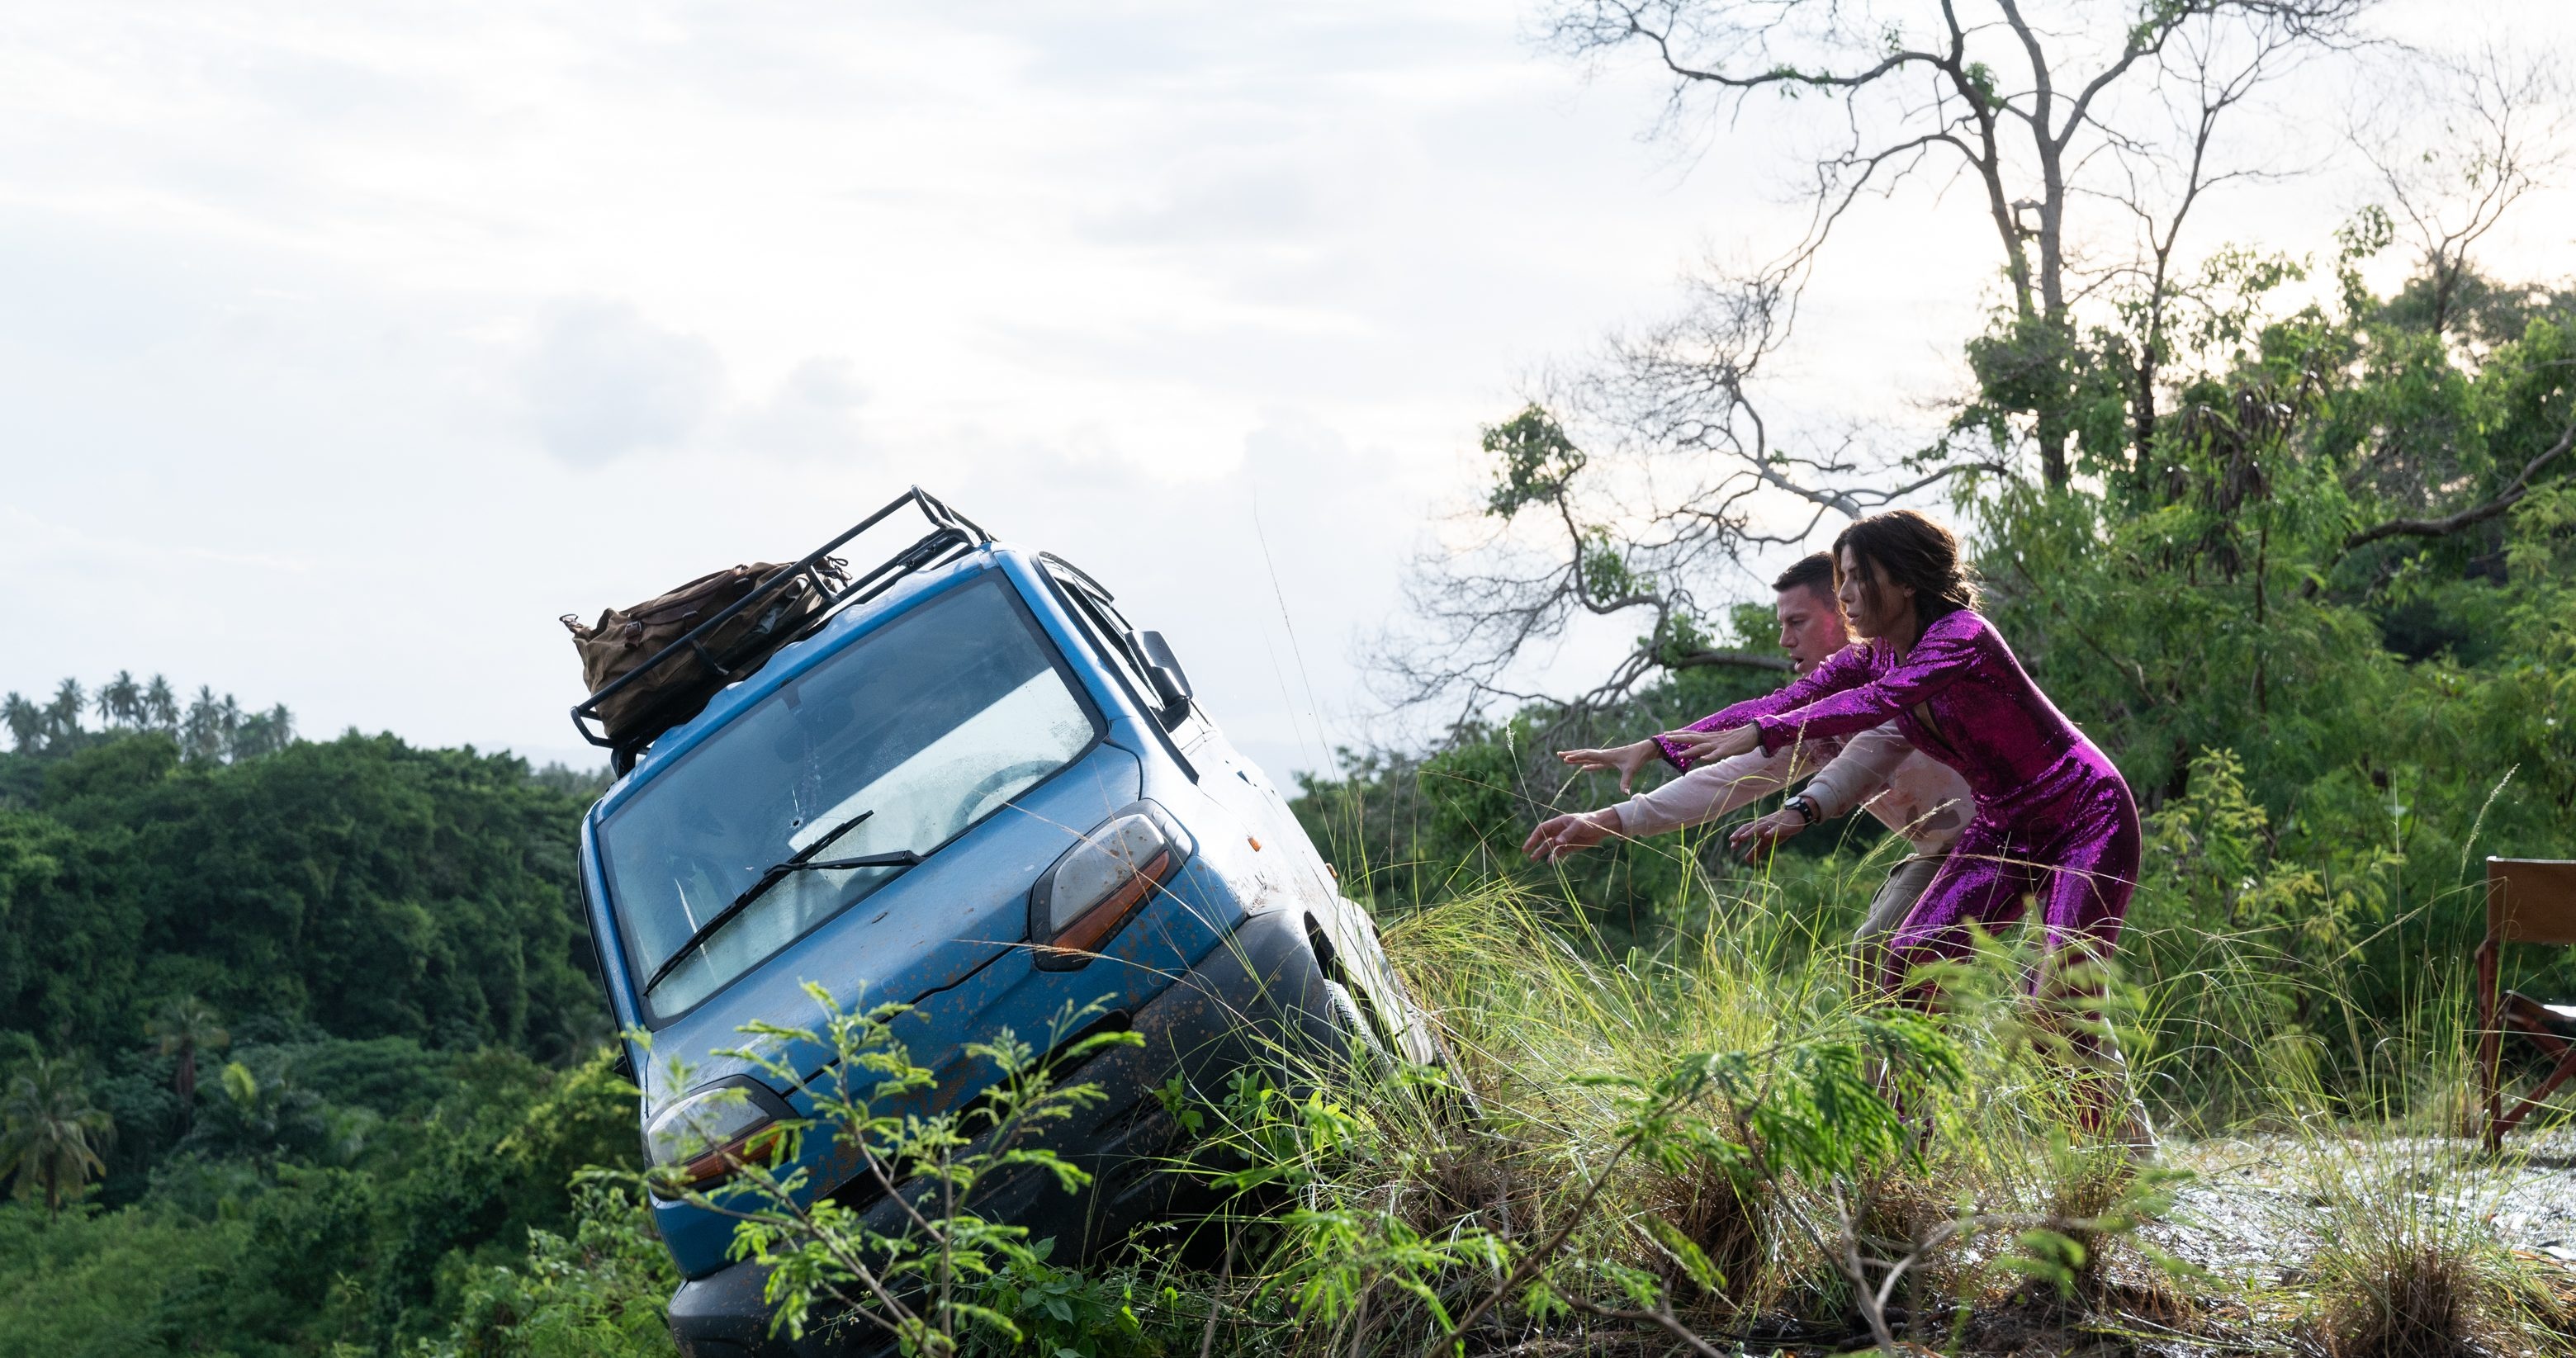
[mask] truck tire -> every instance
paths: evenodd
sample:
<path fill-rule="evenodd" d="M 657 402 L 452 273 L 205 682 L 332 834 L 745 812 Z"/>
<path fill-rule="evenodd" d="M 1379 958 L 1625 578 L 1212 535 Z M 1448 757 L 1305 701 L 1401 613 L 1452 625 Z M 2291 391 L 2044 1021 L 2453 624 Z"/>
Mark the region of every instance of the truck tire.
<path fill-rule="evenodd" d="M 1393 1057 L 1385 1037 L 1346 985 L 1337 980 L 1325 980 L 1324 987 L 1339 1025 L 1355 1050 L 1365 1050 L 1370 1061 L 1392 1065 Z"/>

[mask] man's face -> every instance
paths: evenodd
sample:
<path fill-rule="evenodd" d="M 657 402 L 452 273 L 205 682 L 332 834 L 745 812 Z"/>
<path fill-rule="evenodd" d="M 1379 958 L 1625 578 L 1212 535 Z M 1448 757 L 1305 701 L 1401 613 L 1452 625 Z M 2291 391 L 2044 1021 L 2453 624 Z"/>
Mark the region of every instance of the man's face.
<path fill-rule="evenodd" d="M 1789 653 L 1795 672 L 1802 675 L 1849 644 L 1842 617 L 1833 600 L 1820 591 L 1804 585 L 1777 593 L 1775 610 L 1780 626 L 1779 644 Z"/>

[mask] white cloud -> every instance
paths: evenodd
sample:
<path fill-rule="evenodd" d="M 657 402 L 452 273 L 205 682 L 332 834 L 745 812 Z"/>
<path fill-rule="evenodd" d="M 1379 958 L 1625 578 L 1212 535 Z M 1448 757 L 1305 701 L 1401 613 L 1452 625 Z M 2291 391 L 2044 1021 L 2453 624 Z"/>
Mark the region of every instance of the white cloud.
<path fill-rule="evenodd" d="M 817 357 L 804 360 L 787 374 L 767 401 L 742 408 L 734 418 L 730 441 L 747 452 L 775 457 L 800 458 L 850 457 L 868 447 L 860 413 L 869 396 L 853 362 L 845 357 Z"/>
<path fill-rule="evenodd" d="M 723 389 L 723 366 L 715 348 L 706 339 L 652 325 L 629 304 L 588 299 L 559 303 L 549 308 L 521 377 L 532 425 L 545 448 L 574 466 L 594 466 L 633 452 L 676 447 L 686 442 L 707 419 Z"/>
<path fill-rule="evenodd" d="M 1663 97 L 1652 74 L 1616 63 L 1590 75 L 1527 49 L 1512 11 L 1462 0 L 1367 0 L 1253 8 L 1146 1 L 911 10 L 804 0 L 606 6 L 551 0 L 320 7 L 281 0 L 41 0 L 11 6 L 0 41 L 0 562 L 0 689 L 135 668 L 296 707 L 307 731 L 391 727 L 417 739 L 570 754 L 574 659 L 553 617 L 633 601 L 717 565 L 801 552 L 916 481 L 1008 536 L 1082 560 L 1174 639 L 1213 706 L 1274 771 L 1315 766 L 1363 727 L 1351 640 L 1387 619 L 1426 506 L 1458 498 L 1477 426 L 1514 408 L 1520 374 L 1670 304 L 1674 278 L 1702 248 L 1778 239 L 1780 166 L 1760 112 L 1692 159 L 1637 139 Z M 1818 279 L 1782 399 L 1834 418 L 1920 419 L 1917 400 L 1945 390 L 1989 267 L 1973 223 L 1911 194 L 1858 212 Z M 2205 237 L 2317 244 L 2348 204 L 2335 186 L 2216 203 Z M 2530 206 L 2520 255 L 2563 270 L 2563 200 Z"/>

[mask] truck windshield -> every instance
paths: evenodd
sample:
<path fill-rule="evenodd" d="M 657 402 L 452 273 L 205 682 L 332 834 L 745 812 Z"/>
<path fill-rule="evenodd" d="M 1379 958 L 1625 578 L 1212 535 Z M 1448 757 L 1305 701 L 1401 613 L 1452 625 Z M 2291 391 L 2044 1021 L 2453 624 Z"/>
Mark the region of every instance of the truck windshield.
<path fill-rule="evenodd" d="M 926 856 L 1082 754 L 1100 733 L 1099 722 L 1022 606 L 999 575 L 988 573 L 860 638 L 736 717 L 604 820 L 598 836 L 610 894 L 636 979 L 664 973 L 644 998 L 660 1017 L 682 1012 L 899 874 L 898 865 L 795 872 L 778 881 L 673 963 L 673 954 L 777 864 L 811 847 L 826 862 L 907 849 Z M 826 845 L 815 841 L 856 818 L 857 822 Z"/>

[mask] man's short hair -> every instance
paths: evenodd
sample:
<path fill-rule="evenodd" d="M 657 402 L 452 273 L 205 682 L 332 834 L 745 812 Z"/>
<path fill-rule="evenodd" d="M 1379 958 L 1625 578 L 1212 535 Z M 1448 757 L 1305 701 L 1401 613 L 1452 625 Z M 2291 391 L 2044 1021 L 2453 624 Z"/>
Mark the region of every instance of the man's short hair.
<path fill-rule="evenodd" d="M 1817 552 L 1800 559 L 1778 576 L 1774 583 L 1775 592 L 1783 592 L 1802 587 L 1813 590 L 1822 597 L 1830 598 L 1834 596 L 1835 560 L 1829 553 Z"/>

